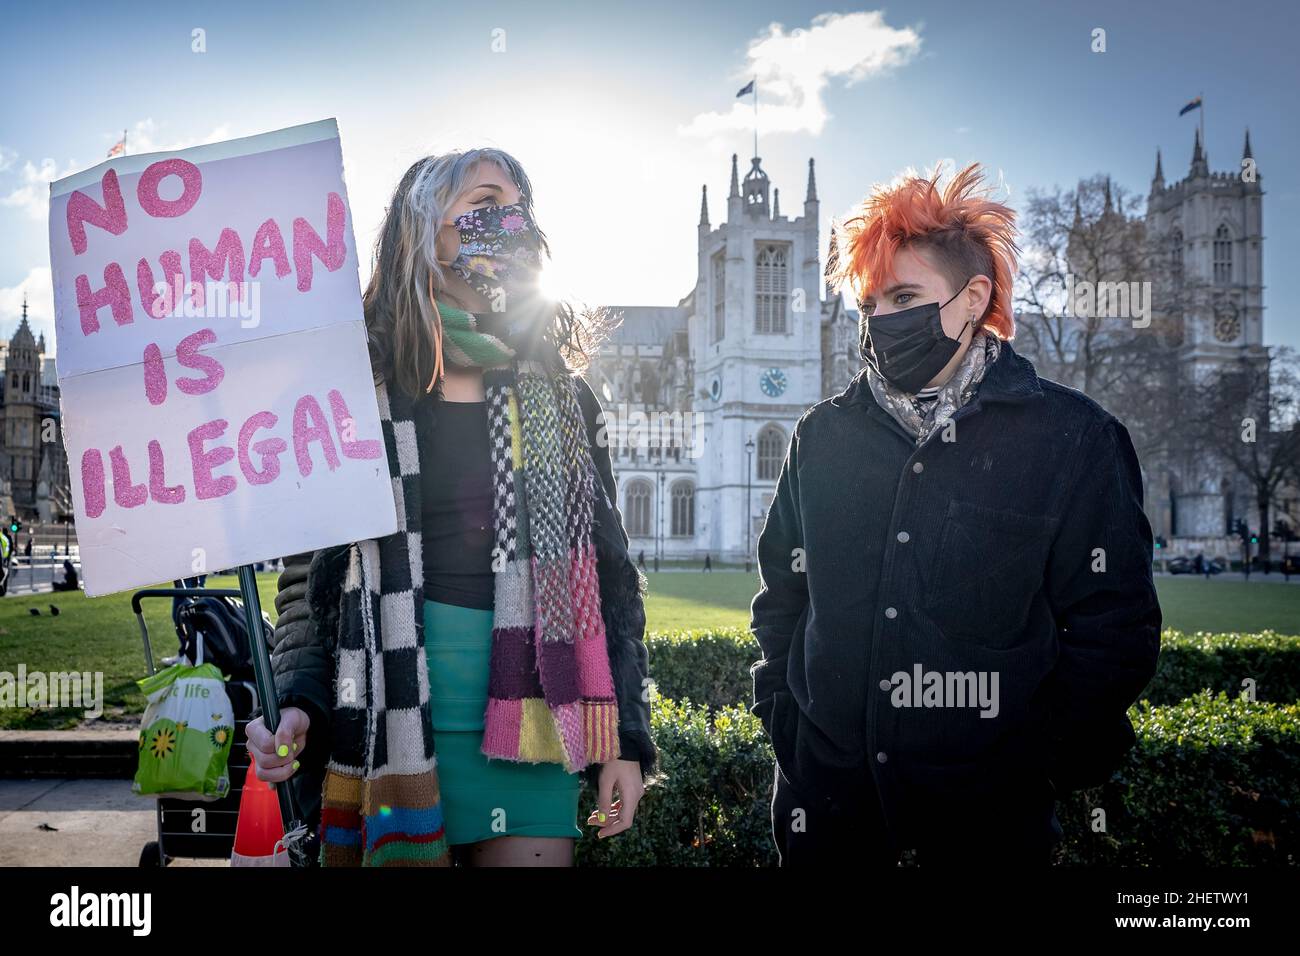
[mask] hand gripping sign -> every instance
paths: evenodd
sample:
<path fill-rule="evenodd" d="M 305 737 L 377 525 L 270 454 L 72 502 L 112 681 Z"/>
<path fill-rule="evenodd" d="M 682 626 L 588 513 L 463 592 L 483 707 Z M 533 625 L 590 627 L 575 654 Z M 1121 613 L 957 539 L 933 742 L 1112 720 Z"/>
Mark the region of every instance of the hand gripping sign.
<path fill-rule="evenodd" d="M 174 152 L 119 157 L 51 184 L 50 235 L 62 417 L 86 592 L 94 596 L 395 532 L 393 489 L 380 424 L 361 306 L 356 254 L 336 122 L 324 121 Z"/>

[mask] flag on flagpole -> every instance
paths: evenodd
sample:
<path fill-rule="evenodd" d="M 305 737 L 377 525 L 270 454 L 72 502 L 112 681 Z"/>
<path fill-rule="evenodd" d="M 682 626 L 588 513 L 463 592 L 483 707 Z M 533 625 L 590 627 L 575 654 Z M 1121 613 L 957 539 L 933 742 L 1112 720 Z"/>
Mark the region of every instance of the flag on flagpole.
<path fill-rule="evenodd" d="M 758 157 L 757 140 L 757 135 L 758 103 L 756 87 L 756 76 L 736 93 L 737 98 L 753 93 L 754 110 L 755 114 L 754 139 L 754 156 Z"/>
<path fill-rule="evenodd" d="M 125 154 L 126 142 L 126 131 L 124 130 L 122 139 L 112 146 L 108 152 L 106 158 L 112 158 L 116 156 Z"/>
<path fill-rule="evenodd" d="M 1193 110 L 1202 108 L 1202 97 L 1198 96 L 1186 104 L 1179 112 L 1179 117 Z"/>

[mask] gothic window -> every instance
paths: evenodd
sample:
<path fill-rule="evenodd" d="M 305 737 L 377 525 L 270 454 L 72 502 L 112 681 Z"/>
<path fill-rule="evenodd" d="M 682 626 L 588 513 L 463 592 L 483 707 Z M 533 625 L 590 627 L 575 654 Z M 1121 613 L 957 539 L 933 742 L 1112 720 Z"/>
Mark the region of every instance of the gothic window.
<path fill-rule="evenodd" d="M 1229 285 L 1232 280 L 1233 262 L 1232 241 L 1230 231 L 1226 224 L 1221 224 L 1215 232 L 1213 244 L 1213 268 L 1214 284 L 1219 285 Z"/>
<path fill-rule="evenodd" d="M 626 524 L 629 537 L 650 537 L 652 532 L 651 515 L 653 489 L 649 482 L 640 479 L 628 482 L 626 496 Z"/>
<path fill-rule="evenodd" d="M 658 404 L 660 400 L 658 373 L 654 363 L 648 361 L 642 363 L 640 371 L 638 397 L 643 404 Z"/>
<path fill-rule="evenodd" d="M 671 535 L 676 536 L 693 536 L 695 521 L 695 503 L 694 484 L 688 480 L 680 480 L 673 484 L 671 492 L 672 515 L 671 522 Z"/>
<path fill-rule="evenodd" d="M 1181 290 L 1184 273 L 1183 246 L 1184 240 L 1181 230 L 1176 230 L 1173 234 L 1170 241 L 1170 272 L 1173 286 L 1176 292 Z"/>
<path fill-rule="evenodd" d="M 760 431 L 757 442 L 757 480 L 774 481 L 778 478 L 786 446 L 785 435 L 777 425 L 767 425 Z"/>
<path fill-rule="evenodd" d="M 775 244 L 762 244 L 757 251 L 755 274 L 755 332 L 784 334 L 787 330 L 786 316 L 788 309 L 789 281 L 788 256 L 788 246 Z"/>
<path fill-rule="evenodd" d="M 712 301 L 713 305 L 711 344 L 721 341 L 725 334 L 725 256 L 721 252 L 713 257 Z"/>

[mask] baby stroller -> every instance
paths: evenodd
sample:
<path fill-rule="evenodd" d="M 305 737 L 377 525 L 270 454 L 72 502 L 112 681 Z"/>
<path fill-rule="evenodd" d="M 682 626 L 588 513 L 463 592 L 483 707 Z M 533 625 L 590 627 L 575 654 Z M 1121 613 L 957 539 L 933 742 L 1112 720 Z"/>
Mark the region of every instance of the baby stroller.
<path fill-rule="evenodd" d="M 242 793 L 249 767 L 246 727 L 259 706 L 240 590 L 202 588 L 206 576 L 174 581 L 174 587 L 145 589 L 134 593 L 131 607 L 139 623 L 149 675 L 157 673 L 148 631 L 142 611 L 144 598 L 171 597 L 172 617 L 179 643 L 178 654 L 160 659 L 165 667 L 184 659 L 193 664 L 203 662 L 214 663 L 228 679 L 226 687 L 235 719 L 235 734 L 227 765 L 231 788 L 227 795 L 216 802 L 165 797 L 157 798 L 157 838 L 143 847 L 138 866 L 166 866 L 173 858 L 230 859 Z M 273 626 L 264 612 L 262 640 L 268 640 Z"/>

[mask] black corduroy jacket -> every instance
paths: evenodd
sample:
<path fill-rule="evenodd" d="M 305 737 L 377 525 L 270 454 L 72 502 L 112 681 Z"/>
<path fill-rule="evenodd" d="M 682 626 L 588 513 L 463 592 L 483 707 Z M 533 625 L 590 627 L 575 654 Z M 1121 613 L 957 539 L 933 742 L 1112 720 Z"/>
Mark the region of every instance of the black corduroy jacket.
<path fill-rule="evenodd" d="M 1006 343 L 970 402 L 921 446 L 876 402 L 862 373 L 840 394 L 811 408 L 796 425 L 758 547 L 762 588 L 752 602 L 751 625 L 764 654 L 753 670 L 754 711 L 769 732 L 782 772 L 800 795 L 836 806 L 856 805 L 865 787 L 874 787 L 891 831 L 902 834 L 909 804 L 935 800 L 1007 802 L 1023 789 L 1049 783 L 1058 793 L 1106 780 L 1135 738 L 1125 712 L 1155 672 L 1161 617 L 1151 571 L 1152 533 L 1143 511 L 1140 469 L 1126 428 L 1084 394 L 1038 377 L 1031 363 Z M 934 707 L 899 689 L 927 672 L 997 678 L 996 713 L 941 696 Z"/>
<path fill-rule="evenodd" d="M 350 545 L 342 544 L 286 558 L 276 600 L 278 614 L 271 657 L 280 707 L 299 707 L 309 715 L 310 729 L 299 771 L 290 779 L 304 818 L 314 830 L 319 818 L 321 789 L 330 748 L 329 731 L 334 692 L 334 651 L 339 623 L 339 601 Z M 585 381 L 578 378 L 578 396 L 600 482 L 593 513 L 593 534 L 609 660 L 618 703 L 621 758 L 639 762 L 646 782 L 654 780 L 658 760 L 650 729 L 648 653 L 645 643 L 644 579 L 627 550 L 628 540 L 617 505 L 617 491 L 609 449 L 603 435 L 600 403 Z M 594 764 L 585 771 L 586 778 L 594 783 L 600 767 Z M 436 427 L 437 402 L 429 410 L 428 427 Z"/>

